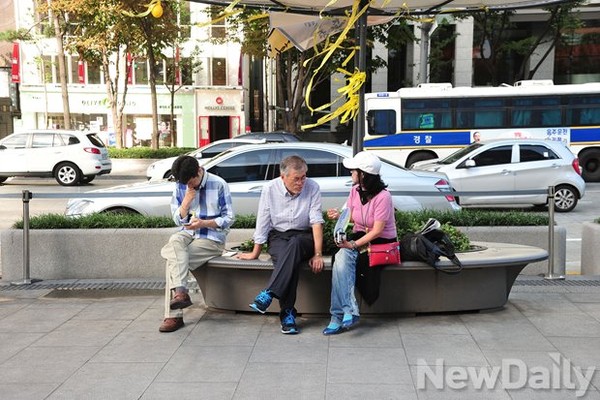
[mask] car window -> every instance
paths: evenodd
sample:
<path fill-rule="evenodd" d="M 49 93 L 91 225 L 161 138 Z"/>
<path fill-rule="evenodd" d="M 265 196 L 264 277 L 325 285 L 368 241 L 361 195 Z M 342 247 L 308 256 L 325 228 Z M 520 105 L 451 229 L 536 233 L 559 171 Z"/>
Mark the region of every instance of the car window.
<path fill-rule="evenodd" d="M 27 134 L 17 134 L 19 135 L 14 135 L 6 139 L 2 144 L 5 147 L 11 149 L 19 149 L 24 148 L 27 146 L 27 142 L 29 135 Z"/>
<path fill-rule="evenodd" d="M 507 145 L 505 146 L 500 146 L 484 151 L 481 153 L 476 155 L 472 158 L 475 162 L 476 166 L 487 166 L 505 164 L 511 163 L 512 155 L 512 145 Z"/>
<path fill-rule="evenodd" d="M 70 134 L 61 134 L 62 144 L 56 144 L 59 145 L 74 145 L 80 143 L 79 139 L 75 136 Z"/>
<path fill-rule="evenodd" d="M 271 151 L 267 149 L 263 150 L 258 150 L 250 151 L 238 154 L 227 159 L 223 159 L 217 164 L 210 168 L 208 171 L 221 177 L 229 183 L 252 181 L 260 181 L 268 179 L 267 175 Z"/>
<path fill-rule="evenodd" d="M 439 164 L 445 164 L 443 165 L 451 164 L 455 162 L 464 156 L 484 145 L 481 143 L 474 143 L 469 146 L 461 149 L 451 154 L 447 157 L 442 160 L 439 161 Z"/>
<path fill-rule="evenodd" d="M 236 147 L 247 144 L 248 143 L 232 142 L 228 142 L 226 143 L 222 143 L 216 144 L 202 151 L 201 152 L 203 159 L 211 158 L 220 153 L 228 149 Z"/>
<path fill-rule="evenodd" d="M 547 147 L 542 145 L 535 145 L 523 144 L 519 146 L 520 150 L 520 162 L 526 162 L 539 161 L 551 159 L 558 159 L 560 158 L 554 151 Z"/>
<path fill-rule="evenodd" d="M 96 133 L 88 133 L 86 136 L 94 146 L 102 148 L 103 147 L 105 147 L 103 142 L 102 141 L 98 136 Z"/>
<path fill-rule="evenodd" d="M 349 176 L 351 175 L 350 171 L 343 167 L 342 161 L 343 157 L 331 152 L 321 150 L 301 149 L 283 149 L 281 152 L 281 159 L 291 155 L 297 155 L 303 158 L 306 162 L 308 166 L 308 170 L 307 175 L 312 178 L 326 177 Z M 276 170 L 276 177 L 280 174 L 278 164 Z"/>
<path fill-rule="evenodd" d="M 35 133 L 33 134 L 31 147 L 34 148 L 42 148 L 53 147 L 54 145 L 54 136 L 56 136 L 52 133 L 48 133 L 44 132 L 45 133 Z"/>

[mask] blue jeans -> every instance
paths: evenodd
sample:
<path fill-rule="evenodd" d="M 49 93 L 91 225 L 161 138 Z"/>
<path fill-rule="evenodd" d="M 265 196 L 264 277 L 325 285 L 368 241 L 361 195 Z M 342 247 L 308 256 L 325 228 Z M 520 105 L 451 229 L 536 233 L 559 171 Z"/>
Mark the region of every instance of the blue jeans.
<path fill-rule="evenodd" d="M 331 304 L 330 310 L 331 316 L 331 323 L 338 324 L 342 324 L 343 314 L 351 314 L 359 317 L 359 310 L 354 291 L 355 287 L 356 268 L 359 252 L 353 249 L 342 248 L 336 253 L 332 273 L 332 281 Z"/>

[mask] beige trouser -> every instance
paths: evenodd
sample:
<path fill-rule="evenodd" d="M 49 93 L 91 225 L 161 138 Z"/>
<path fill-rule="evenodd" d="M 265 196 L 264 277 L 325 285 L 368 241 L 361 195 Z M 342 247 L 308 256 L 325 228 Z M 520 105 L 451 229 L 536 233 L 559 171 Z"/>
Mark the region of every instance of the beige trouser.
<path fill-rule="evenodd" d="M 184 231 L 180 231 L 170 236 L 168 243 L 161 249 L 161 256 L 166 259 L 165 311 L 165 318 L 174 317 L 180 317 L 184 314 L 182 310 L 170 310 L 171 289 L 178 287 L 187 287 L 187 278 L 189 271 L 200 267 L 213 258 L 222 254 L 225 245 L 208 239 L 195 239 L 188 233 Z"/>

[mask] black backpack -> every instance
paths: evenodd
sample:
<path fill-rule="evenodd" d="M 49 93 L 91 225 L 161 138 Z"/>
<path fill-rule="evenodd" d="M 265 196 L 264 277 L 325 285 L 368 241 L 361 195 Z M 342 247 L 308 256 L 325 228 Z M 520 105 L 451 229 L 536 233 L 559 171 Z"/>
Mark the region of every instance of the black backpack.
<path fill-rule="evenodd" d="M 402 261 L 422 261 L 441 272 L 448 274 L 459 274 L 463 267 L 462 264 L 455 254 L 455 248 L 449 236 L 439 228 L 439 222 L 434 221 L 437 225 L 430 223 L 431 219 L 421 231 L 404 235 L 400 241 L 400 253 Z M 439 260 L 441 255 L 447 258 L 457 267 L 451 269 L 445 268 L 441 268 L 436 264 Z"/>

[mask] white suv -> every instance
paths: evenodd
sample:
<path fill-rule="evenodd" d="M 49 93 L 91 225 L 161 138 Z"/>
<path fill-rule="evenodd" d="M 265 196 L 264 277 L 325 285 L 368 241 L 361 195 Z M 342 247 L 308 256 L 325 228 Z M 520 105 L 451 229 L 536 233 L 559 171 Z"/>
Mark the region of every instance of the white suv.
<path fill-rule="evenodd" d="M 0 183 L 13 176 L 45 177 L 54 177 L 61 186 L 73 186 L 90 182 L 98 175 L 111 173 L 112 163 L 108 155 L 108 151 L 96 133 L 85 131 L 55 130 L 29 130 L 9 135 L 0 141 Z"/>

